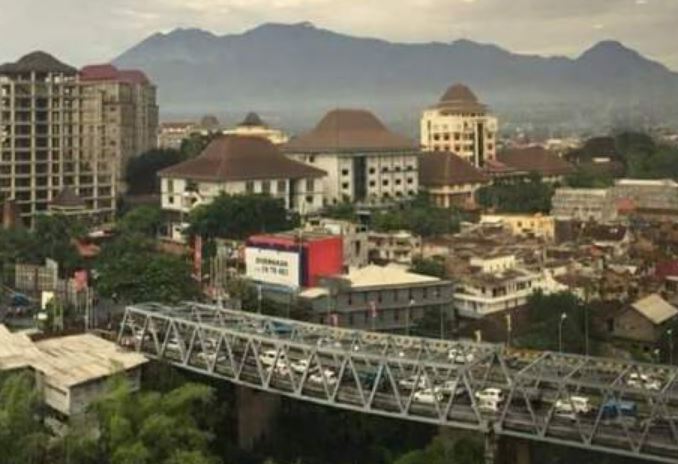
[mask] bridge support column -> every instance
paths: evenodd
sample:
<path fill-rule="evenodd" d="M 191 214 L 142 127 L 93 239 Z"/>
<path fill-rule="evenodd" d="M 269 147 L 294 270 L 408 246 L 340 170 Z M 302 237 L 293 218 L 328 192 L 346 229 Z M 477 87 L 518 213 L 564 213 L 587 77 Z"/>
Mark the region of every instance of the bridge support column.
<path fill-rule="evenodd" d="M 257 442 L 269 435 L 274 425 L 275 419 L 279 410 L 281 401 L 277 395 L 266 393 L 243 387 L 236 387 L 237 407 L 238 435 L 239 447 L 246 450 L 251 450 Z"/>
<path fill-rule="evenodd" d="M 485 464 L 496 464 L 497 453 L 498 445 L 497 438 L 493 430 L 489 430 L 484 436 L 485 441 L 484 450 L 484 460 Z"/>
<path fill-rule="evenodd" d="M 493 461 L 486 461 L 487 463 L 498 464 L 531 464 L 531 458 L 530 443 L 526 440 L 503 437 L 500 440 L 495 438 L 494 449 L 495 454 Z"/>

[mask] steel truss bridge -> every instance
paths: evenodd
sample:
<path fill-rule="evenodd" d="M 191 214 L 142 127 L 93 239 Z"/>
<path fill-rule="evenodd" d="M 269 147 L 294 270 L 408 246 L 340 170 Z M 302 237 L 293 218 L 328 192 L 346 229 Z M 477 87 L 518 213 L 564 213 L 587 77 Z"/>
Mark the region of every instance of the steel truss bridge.
<path fill-rule="evenodd" d="M 581 448 L 660 462 L 678 463 L 678 368 L 577 355 L 511 350 L 499 345 L 401 336 L 344 329 L 266 316 L 195 303 L 186 303 L 172 307 L 150 303 L 127 307 L 121 326 L 118 341 L 120 345 L 189 370 L 251 388 L 340 409 L 481 432 L 487 436 L 510 437 Z M 578 409 L 576 402 L 587 398 L 591 406 L 589 412 Z M 500 401 L 487 401 L 488 393 L 502 396 Z"/>

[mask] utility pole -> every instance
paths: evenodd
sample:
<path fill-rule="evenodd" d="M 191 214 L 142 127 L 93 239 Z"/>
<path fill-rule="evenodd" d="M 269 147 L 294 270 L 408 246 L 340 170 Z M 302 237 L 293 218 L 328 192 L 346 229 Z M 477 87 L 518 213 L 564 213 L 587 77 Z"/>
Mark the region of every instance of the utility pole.
<path fill-rule="evenodd" d="M 567 314 L 566 313 L 562 313 L 560 318 L 559 325 L 559 339 L 558 337 L 559 345 L 559 353 L 563 353 L 563 340 L 562 336 L 563 326 L 564 323 L 567 318 Z"/>

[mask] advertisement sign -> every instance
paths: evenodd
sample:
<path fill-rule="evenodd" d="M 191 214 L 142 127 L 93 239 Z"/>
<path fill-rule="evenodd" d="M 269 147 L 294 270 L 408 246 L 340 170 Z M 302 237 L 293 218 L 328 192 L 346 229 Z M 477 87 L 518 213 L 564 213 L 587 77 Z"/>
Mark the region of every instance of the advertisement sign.
<path fill-rule="evenodd" d="M 282 251 L 252 247 L 246 247 L 245 254 L 246 274 L 248 278 L 261 282 L 275 285 L 296 286 L 300 286 L 300 261 L 298 252 Z"/>

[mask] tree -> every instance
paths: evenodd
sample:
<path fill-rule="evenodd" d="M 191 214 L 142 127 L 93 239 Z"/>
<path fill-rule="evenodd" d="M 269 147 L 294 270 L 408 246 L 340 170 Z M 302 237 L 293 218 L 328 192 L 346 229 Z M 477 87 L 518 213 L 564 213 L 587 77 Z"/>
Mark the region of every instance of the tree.
<path fill-rule="evenodd" d="M 338 204 L 328 206 L 323 210 L 322 215 L 329 218 L 340 220 L 355 221 L 357 217 L 355 206 L 354 204 L 347 202 L 343 202 Z"/>
<path fill-rule="evenodd" d="M 125 234 L 140 234 L 150 237 L 154 237 L 164 221 L 164 215 L 162 210 L 157 206 L 152 206 L 144 205 L 131 210 L 118 222 L 118 230 Z"/>
<path fill-rule="evenodd" d="M 155 193 L 159 191 L 159 182 L 157 177 L 157 173 L 164 168 L 171 166 L 187 159 L 187 155 L 181 151 L 173 149 L 153 149 L 131 159 L 127 165 L 125 178 L 127 183 L 128 193 L 133 195 L 150 194 Z"/>
<path fill-rule="evenodd" d="M 295 226 L 294 221 L 289 219 L 283 201 L 269 196 L 260 194 L 234 195 L 222 194 L 209 204 L 199 206 L 191 212 L 188 219 L 189 225 L 187 232 L 189 236 L 198 235 L 204 238 L 215 238 L 244 239 L 253 234 L 265 232 L 276 232 L 289 229 Z"/>
<path fill-rule="evenodd" d="M 41 397 L 34 383 L 34 377 L 27 373 L 5 375 L 0 380 L 0 457 L 3 464 L 21 464 L 42 461 L 47 451 L 49 436 L 41 420 Z"/>
<path fill-rule="evenodd" d="M 424 449 L 410 452 L 402 456 L 394 462 L 397 464 L 480 464 L 484 461 L 482 443 L 479 441 L 464 437 L 460 438 L 455 441 L 446 440 L 445 438 L 438 436 Z"/>
<path fill-rule="evenodd" d="M 419 274 L 445 279 L 448 277 L 444 259 L 428 259 L 419 257 L 415 257 L 413 261 L 410 271 Z"/>
<path fill-rule="evenodd" d="M 185 258 L 157 252 L 149 239 L 139 234 L 127 234 L 117 238 L 113 243 L 106 245 L 96 263 L 97 277 L 95 285 L 100 294 L 127 302 L 153 301 L 170 303 L 197 298 L 200 292 L 198 283 L 192 276 L 192 267 Z"/>
<path fill-rule="evenodd" d="M 193 133 L 187 138 L 183 140 L 180 149 L 183 159 L 189 159 L 198 156 L 207 146 L 211 141 L 220 136 L 220 132 L 211 132 L 207 134 Z"/>
<path fill-rule="evenodd" d="M 375 230 L 384 231 L 410 230 L 417 235 L 424 237 L 438 236 L 458 231 L 460 220 L 458 213 L 452 210 L 441 208 L 432 203 L 427 195 L 421 194 L 412 200 L 385 211 L 376 212 L 372 219 L 372 226 Z"/>
<path fill-rule="evenodd" d="M 566 177 L 565 182 L 568 187 L 575 188 L 606 188 L 612 186 L 614 183 L 614 179 L 612 175 L 604 172 L 600 173 L 595 172 L 589 168 L 583 167 L 578 167 L 574 173 Z"/>
<path fill-rule="evenodd" d="M 543 182 L 539 175 L 533 173 L 529 178 L 521 182 L 513 183 L 505 183 L 499 182 L 492 185 L 480 188 L 476 193 L 476 198 L 478 203 L 485 208 L 491 208 L 503 213 L 548 213 L 551 208 L 551 200 L 555 191 L 555 186 Z"/>

